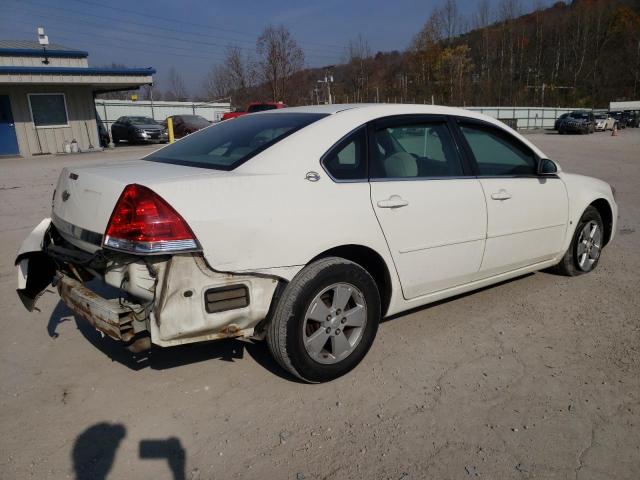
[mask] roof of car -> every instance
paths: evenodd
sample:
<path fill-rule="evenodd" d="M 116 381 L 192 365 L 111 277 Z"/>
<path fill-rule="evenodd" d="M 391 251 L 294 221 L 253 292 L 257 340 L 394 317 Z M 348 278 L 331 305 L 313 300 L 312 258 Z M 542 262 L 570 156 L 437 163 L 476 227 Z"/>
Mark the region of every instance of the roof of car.
<path fill-rule="evenodd" d="M 370 103 L 368 104 L 347 104 L 315 105 L 292 107 L 255 113 L 250 115 L 277 115 L 289 113 L 308 113 L 323 114 L 338 117 L 342 116 L 339 112 L 344 112 L 345 116 L 356 118 L 358 122 L 365 120 L 397 115 L 412 115 L 416 114 L 433 115 L 450 115 L 480 120 L 492 124 L 509 131 L 532 149 L 541 158 L 547 157 L 534 144 L 515 131 L 511 129 L 498 119 L 479 112 L 461 108 L 422 104 L 396 104 Z"/>
<path fill-rule="evenodd" d="M 363 110 L 387 110 L 389 115 L 396 114 L 412 113 L 427 114 L 454 115 L 462 115 L 470 117 L 476 117 L 475 112 L 460 108 L 436 105 L 418 104 L 397 104 L 375 103 L 360 103 L 356 104 L 311 105 L 294 107 L 289 107 L 277 110 L 270 110 L 262 113 L 285 113 L 289 112 L 304 113 L 333 114 L 348 110 L 352 110 L 356 109 Z"/>

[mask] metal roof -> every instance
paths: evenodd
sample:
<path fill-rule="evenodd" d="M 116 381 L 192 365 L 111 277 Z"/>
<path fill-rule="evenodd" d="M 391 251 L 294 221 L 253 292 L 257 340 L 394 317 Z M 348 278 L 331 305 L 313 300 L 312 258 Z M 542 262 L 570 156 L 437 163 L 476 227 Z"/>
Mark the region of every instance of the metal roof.
<path fill-rule="evenodd" d="M 0 40 L 0 56 L 43 56 L 43 46 L 34 41 L 20 40 Z M 61 45 L 52 43 L 46 46 L 46 52 L 49 57 L 76 57 L 85 58 L 88 56 L 88 52 L 71 48 Z"/>
<path fill-rule="evenodd" d="M 49 75 L 118 75 L 149 76 L 155 74 L 156 70 L 150 67 L 146 68 L 123 68 L 101 67 L 43 67 L 21 66 L 0 66 L 0 74 L 36 74 Z"/>

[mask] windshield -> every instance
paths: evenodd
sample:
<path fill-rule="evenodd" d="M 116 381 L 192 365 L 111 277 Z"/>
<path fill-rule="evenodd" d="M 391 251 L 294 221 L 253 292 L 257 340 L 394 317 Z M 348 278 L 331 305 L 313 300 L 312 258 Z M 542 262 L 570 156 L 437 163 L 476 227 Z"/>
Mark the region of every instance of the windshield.
<path fill-rule="evenodd" d="M 129 119 L 131 124 L 136 125 L 151 125 L 156 124 L 155 120 L 152 119 L 148 117 L 136 116 L 132 117 L 128 117 Z"/>
<path fill-rule="evenodd" d="M 595 117 L 597 119 L 606 119 L 607 117 L 607 115 L 605 114 L 596 114 Z"/>
<path fill-rule="evenodd" d="M 277 108 L 277 106 L 272 104 L 258 104 L 254 105 L 250 105 L 248 108 L 248 113 L 253 113 L 263 111 L 272 110 Z"/>
<path fill-rule="evenodd" d="M 222 122 L 211 127 L 195 133 L 146 157 L 146 160 L 190 166 L 223 170 L 232 170 L 249 159 L 291 134 L 326 116 L 325 114 L 300 113 L 268 113 L 264 114 L 243 116 L 228 122 Z"/>

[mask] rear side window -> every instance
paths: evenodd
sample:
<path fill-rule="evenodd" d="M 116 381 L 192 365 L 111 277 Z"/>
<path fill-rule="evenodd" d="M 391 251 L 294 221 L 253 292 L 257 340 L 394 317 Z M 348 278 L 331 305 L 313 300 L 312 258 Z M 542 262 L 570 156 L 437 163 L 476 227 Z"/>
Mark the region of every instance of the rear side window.
<path fill-rule="evenodd" d="M 372 164 L 372 178 L 431 178 L 463 176 L 462 167 L 446 123 L 425 123 L 401 125 L 376 130 L 374 138 L 374 158 Z"/>
<path fill-rule="evenodd" d="M 506 133 L 494 128 L 467 124 L 461 124 L 461 130 L 475 158 L 479 174 L 483 176 L 505 176 L 536 175 L 536 160 L 534 154 L 526 147 Z"/>
<path fill-rule="evenodd" d="M 363 180 L 367 178 L 366 165 L 366 136 L 364 127 L 360 129 L 340 142 L 329 151 L 322 159 L 322 164 L 332 177 L 338 180 Z"/>
<path fill-rule="evenodd" d="M 223 170 L 232 170 L 259 153 L 291 134 L 326 116 L 325 114 L 302 113 L 266 113 L 264 114 L 242 116 L 231 121 L 226 121 L 199 131 L 146 157 L 145 160 L 182 165 Z"/>

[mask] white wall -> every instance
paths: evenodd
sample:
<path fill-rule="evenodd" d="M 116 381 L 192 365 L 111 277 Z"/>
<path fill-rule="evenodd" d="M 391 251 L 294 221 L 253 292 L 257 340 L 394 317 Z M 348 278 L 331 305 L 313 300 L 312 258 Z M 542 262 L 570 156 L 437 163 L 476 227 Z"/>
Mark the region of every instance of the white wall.
<path fill-rule="evenodd" d="M 612 111 L 638 110 L 640 110 L 640 101 L 622 101 L 618 102 L 610 102 L 610 106 L 609 110 Z"/>
<path fill-rule="evenodd" d="M 553 128 L 556 119 L 562 114 L 576 110 L 581 110 L 578 108 L 561 108 L 539 107 L 465 107 L 466 109 L 479 112 L 492 117 L 503 120 L 517 119 L 517 129 L 526 129 Z"/>
<path fill-rule="evenodd" d="M 210 121 L 219 121 L 224 112 L 230 112 L 230 103 L 179 102 L 171 101 L 137 101 L 96 99 L 95 102 L 97 112 L 105 126 L 110 129 L 112 123 L 122 116 L 147 116 L 159 121 L 163 121 L 169 116 L 183 114 L 195 114 L 203 117 Z"/>

